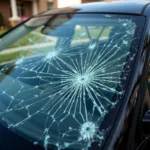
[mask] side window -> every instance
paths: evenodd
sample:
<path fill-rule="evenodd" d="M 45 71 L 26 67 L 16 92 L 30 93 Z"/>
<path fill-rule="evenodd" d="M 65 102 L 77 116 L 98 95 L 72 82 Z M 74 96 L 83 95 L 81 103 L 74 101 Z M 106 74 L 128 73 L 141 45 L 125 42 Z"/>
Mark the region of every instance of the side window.
<path fill-rule="evenodd" d="M 84 44 L 84 43 L 88 43 L 90 40 L 90 38 L 88 36 L 87 30 L 85 26 L 76 25 L 74 31 L 74 35 L 72 41 L 71 46 L 75 46 L 81 43 Z M 82 43 L 81 41 L 82 39 Z"/>
<path fill-rule="evenodd" d="M 110 35 L 110 33 L 113 27 L 112 26 L 108 26 L 108 27 L 103 28 L 103 32 L 101 34 L 99 38 L 100 42 L 102 40 L 108 40 Z"/>
<path fill-rule="evenodd" d="M 105 41 L 109 39 L 110 32 L 112 28 L 111 26 L 105 26 L 107 27 L 101 26 L 96 26 L 90 25 L 92 26 L 86 26 L 76 25 L 75 28 L 73 39 L 71 45 L 71 46 L 75 46 L 79 44 L 83 44 L 88 43 L 93 40 L 101 41 Z"/>

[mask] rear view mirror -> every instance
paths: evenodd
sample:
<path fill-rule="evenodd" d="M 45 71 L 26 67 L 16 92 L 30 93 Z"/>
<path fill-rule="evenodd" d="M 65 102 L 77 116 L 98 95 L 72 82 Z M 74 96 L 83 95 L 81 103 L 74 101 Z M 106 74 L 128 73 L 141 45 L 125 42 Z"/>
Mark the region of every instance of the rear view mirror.
<path fill-rule="evenodd" d="M 49 26 L 47 26 L 42 29 L 42 34 L 49 35 L 50 36 L 65 37 L 69 37 L 73 36 L 74 32 L 74 29 L 69 27 L 70 26 L 64 26 L 66 25 L 62 26 L 55 27 Z"/>

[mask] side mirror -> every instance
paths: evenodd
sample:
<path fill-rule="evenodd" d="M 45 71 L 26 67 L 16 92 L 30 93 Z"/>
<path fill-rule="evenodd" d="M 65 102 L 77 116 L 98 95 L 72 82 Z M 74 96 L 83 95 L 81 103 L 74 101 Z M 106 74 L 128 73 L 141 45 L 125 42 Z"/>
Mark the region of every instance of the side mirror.
<path fill-rule="evenodd" d="M 150 110 L 148 110 L 144 115 L 142 120 L 143 130 L 146 135 L 149 135 L 150 133 Z"/>

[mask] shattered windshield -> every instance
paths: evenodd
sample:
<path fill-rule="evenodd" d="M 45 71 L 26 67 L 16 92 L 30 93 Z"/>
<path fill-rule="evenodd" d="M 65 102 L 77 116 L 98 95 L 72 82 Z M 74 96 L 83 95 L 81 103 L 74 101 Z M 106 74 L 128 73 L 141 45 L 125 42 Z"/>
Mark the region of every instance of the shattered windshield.
<path fill-rule="evenodd" d="M 36 145 L 43 145 L 45 150 L 52 149 L 57 149 L 86 150 L 92 148 L 101 147 L 110 131 L 121 102 L 124 97 L 135 58 L 137 53 L 144 22 L 144 17 L 123 15 L 95 14 L 64 14 L 58 15 L 36 17 L 31 19 L 1 38 L 0 43 L 0 123 L 17 134 L 32 142 Z"/>

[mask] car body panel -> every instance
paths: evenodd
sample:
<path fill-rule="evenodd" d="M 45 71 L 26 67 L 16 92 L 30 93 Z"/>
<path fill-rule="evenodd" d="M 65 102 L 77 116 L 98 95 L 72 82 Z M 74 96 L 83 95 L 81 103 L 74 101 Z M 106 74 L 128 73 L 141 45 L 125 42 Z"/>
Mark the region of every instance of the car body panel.
<path fill-rule="evenodd" d="M 145 8 L 149 3 L 150 2 L 142 1 L 115 1 L 113 2 L 98 2 L 86 4 L 78 5 L 70 7 L 63 8 L 59 9 L 56 9 L 45 12 L 38 15 L 36 16 L 47 15 L 53 14 L 68 13 L 100 13 L 111 13 L 130 14 L 141 15 L 143 12 Z"/>

